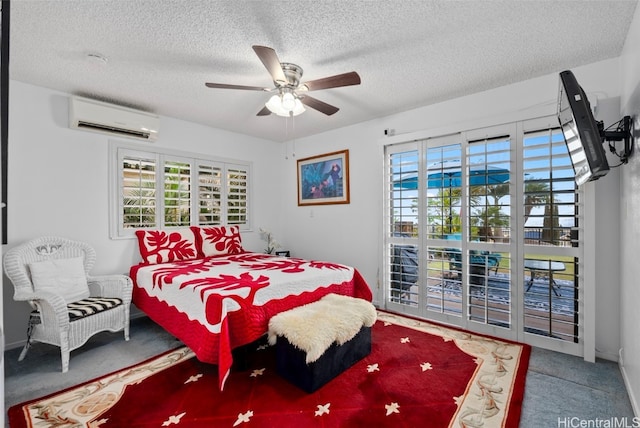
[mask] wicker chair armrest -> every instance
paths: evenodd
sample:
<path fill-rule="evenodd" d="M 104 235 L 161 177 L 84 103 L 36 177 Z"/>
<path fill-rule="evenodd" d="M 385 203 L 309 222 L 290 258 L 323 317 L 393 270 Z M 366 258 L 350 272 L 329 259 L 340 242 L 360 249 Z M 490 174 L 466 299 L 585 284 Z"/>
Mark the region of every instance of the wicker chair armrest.
<path fill-rule="evenodd" d="M 91 276 L 87 277 L 88 282 L 91 293 L 92 296 L 107 297 L 121 298 L 124 304 L 128 304 L 131 303 L 133 286 L 132 280 L 127 275 L 105 275 L 103 276 Z"/>
<path fill-rule="evenodd" d="M 64 298 L 57 294 L 47 291 L 38 291 L 31 294 L 28 299 L 19 299 L 22 300 L 27 300 L 33 307 L 34 305 L 38 308 L 43 324 L 47 325 L 55 322 L 60 328 L 68 328 L 69 318 L 67 304 Z"/>

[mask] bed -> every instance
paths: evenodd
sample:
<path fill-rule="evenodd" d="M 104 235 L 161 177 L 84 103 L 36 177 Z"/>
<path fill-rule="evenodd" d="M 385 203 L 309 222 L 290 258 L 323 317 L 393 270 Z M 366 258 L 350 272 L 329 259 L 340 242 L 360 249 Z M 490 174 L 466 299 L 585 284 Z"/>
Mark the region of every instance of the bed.
<path fill-rule="evenodd" d="M 247 252 L 242 247 L 238 227 L 186 227 L 173 231 L 138 231 L 137 236 L 142 260 L 140 264 L 131 267 L 130 275 L 134 283 L 133 303 L 154 321 L 191 348 L 200 361 L 218 365 L 219 387 L 222 391 L 233 362 L 232 350 L 256 340 L 267 332 L 269 319 L 276 314 L 318 300 L 331 292 L 372 301 L 371 289 L 355 268 L 341 264 Z"/>

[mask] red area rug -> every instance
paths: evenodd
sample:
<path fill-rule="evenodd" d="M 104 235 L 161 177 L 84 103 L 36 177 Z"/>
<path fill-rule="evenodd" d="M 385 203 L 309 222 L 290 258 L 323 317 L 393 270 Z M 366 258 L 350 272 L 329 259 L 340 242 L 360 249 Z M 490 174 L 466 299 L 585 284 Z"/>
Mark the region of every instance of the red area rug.
<path fill-rule="evenodd" d="M 377 321 L 372 330 L 372 353 L 314 393 L 308 394 L 276 375 L 274 347 L 262 346 L 249 358 L 250 369 L 243 371 L 232 371 L 223 392 L 218 391 L 217 367 L 199 362 L 188 348 L 177 349 L 134 366 L 49 396 L 11 407 L 8 413 L 11 427 L 61 427 L 65 426 L 110 427 L 356 427 L 518 427 L 530 350 L 528 346 L 495 339 L 379 311 Z"/>

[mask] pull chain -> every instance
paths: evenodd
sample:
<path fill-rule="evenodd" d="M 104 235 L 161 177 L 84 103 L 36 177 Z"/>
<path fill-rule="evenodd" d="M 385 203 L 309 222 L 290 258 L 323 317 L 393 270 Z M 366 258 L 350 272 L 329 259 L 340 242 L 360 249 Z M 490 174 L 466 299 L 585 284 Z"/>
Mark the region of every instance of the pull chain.
<path fill-rule="evenodd" d="M 290 115 L 292 123 L 292 134 L 293 138 L 292 151 L 292 157 L 295 158 L 295 145 L 296 141 L 295 136 L 295 123 L 294 119 L 293 112 L 290 112 Z"/>

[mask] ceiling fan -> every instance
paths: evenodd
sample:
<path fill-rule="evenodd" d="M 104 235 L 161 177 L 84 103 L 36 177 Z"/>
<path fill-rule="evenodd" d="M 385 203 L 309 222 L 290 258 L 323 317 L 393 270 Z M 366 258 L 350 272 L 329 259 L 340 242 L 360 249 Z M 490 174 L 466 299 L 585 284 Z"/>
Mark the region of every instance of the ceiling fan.
<path fill-rule="evenodd" d="M 208 88 L 233 89 L 272 92 L 276 92 L 265 105 L 263 109 L 258 112 L 256 116 L 266 116 L 274 113 L 280 116 L 295 116 L 305 111 L 304 105 L 327 115 L 332 115 L 340 109 L 310 96 L 306 92 L 337 87 L 356 85 L 361 83 L 360 76 L 354 71 L 328 77 L 305 82 L 300 82 L 304 70 L 296 64 L 280 62 L 274 49 L 263 46 L 254 45 L 253 49 L 272 77 L 275 87 L 271 88 L 217 83 L 204 83 Z"/>

